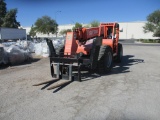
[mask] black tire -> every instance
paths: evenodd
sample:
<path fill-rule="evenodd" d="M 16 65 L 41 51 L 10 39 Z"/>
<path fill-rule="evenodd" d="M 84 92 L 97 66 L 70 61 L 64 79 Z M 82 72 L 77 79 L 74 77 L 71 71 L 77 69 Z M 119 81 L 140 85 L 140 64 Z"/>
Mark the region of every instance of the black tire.
<path fill-rule="evenodd" d="M 100 46 L 95 46 L 93 47 L 92 47 L 90 59 L 91 63 L 91 68 L 89 69 L 94 70 L 95 70 L 97 66 L 98 57 Z"/>
<path fill-rule="evenodd" d="M 101 73 L 107 73 L 111 71 L 113 62 L 113 54 L 112 50 L 110 46 L 106 46 L 102 45 L 101 47 L 100 45 L 100 49 L 98 59 L 98 67 L 97 65 L 98 69 L 98 72 Z"/>
<path fill-rule="evenodd" d="M 97 66 L 97 62 L 100 48 L 100 46 L 96 46 L 96 42 L 95 44 L 96 40 L 95 38 L 93 41 L 91 52 L 90 58 L 91 62 L 91 68 L 89 69 L 94 70 L 95 70 Z"/>
<path fill-rule="evenodd" d="M 115 62 L 119 63 L 122 62 L 123 52 L 123 47 L 121 43 L 118 43 L 118 55 L 116 57 Z"/>

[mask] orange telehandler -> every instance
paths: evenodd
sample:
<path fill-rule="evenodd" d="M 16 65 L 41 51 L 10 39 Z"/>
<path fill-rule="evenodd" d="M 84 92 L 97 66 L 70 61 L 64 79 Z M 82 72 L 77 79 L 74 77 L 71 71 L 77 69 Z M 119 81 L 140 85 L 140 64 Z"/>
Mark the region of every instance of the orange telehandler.
<path fill-rule="evenodd" d="M 109 72 L 112 68 L 113 61 L 120 62 L 121 62 L 123 54 L 123 49 L 122 44 L 118 43 L 119 39 L 119 24 L 117 23 L 101 23 L 99 27 L 87 28 L 83 28 L 75 29 L 74 31 L 70 32 L 67 33 L 65 42 L 64 47 L 60 52 L 56 53 L 51 39 L 46 39 L 50 52 L 50 65 L 51 73 L 52 77 L 56 77 L 58 79 L 64 79 L 66 78 L 70 80 L 70 81 L 74 80 L 73 70 L 78 72 L 77 76 L 79 81 L 81 81 L 81 71 L 85 69 L 84 68 L 89 70 L 90 71 L 95 71 L 101 74 L 101 73 L 105 73 Z M 42 84 L 46 83 L 49 81 L 41 83 Z"/>

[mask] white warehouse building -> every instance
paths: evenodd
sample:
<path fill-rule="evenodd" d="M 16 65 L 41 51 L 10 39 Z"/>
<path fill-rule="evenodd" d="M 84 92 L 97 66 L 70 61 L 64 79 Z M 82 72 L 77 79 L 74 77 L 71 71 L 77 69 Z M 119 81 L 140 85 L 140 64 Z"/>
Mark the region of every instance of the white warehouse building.
<path fill-rule="evenodd" d="M 121 22 L 119 23 L 120 27 L 120 30 L 123 32 L 120 32 L 120 39 L 157 39 L 157 37 L 153 37 L 152 35 L 154 34 L 150 32 L 151 33 L 144 33 L 143 30 L 143 26 L 145 25 L 146 21 L 139 21 L 137 22 Z M 59 25 L 58 28 L 58 36 L 60 36 L 59 32 L 64 29 L 73 29 L 71 28 L 75 25 L 73 24 L 67 24 L 65 25 Z M 38 32 L 37 37 L 54 37 L 57 35 L 53 34 L 50 34 L 49 36 L 46 34 L 39 34 Z M 31 27 L 27 27 L 23 28 L 26 29 L 27 34 L 29 34 L 30 28 Z M 85 25 L 87 24 L 83 24 L 83 26 Z"/>
<path fill-rule="evenodd" d="M 143 25 L 144 27 L 146 22 L 144 21 L 145 22 L 141 21 L 143 22 L 125 22 L 119 23 L 121 31 L 122 29 L 123 31 L 124 32 L 120 32 L 120 39 L 157 39 L 157 37 L 153 37 L 153 33 L 152 32 L 146 33 L 143 32 Z"/>

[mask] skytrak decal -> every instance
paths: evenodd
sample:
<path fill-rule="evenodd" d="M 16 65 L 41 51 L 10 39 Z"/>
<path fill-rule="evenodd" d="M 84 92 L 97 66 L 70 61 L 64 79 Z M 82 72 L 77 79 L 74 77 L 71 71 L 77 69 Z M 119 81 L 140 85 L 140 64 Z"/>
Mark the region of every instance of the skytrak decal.
<path fill-rule="evenodd" d="M 89 32 L 88 30 L 88 35 L 91 36 L 96 35 L 94 34 L 98 34 L 98 30 L 90 30 Z"/>

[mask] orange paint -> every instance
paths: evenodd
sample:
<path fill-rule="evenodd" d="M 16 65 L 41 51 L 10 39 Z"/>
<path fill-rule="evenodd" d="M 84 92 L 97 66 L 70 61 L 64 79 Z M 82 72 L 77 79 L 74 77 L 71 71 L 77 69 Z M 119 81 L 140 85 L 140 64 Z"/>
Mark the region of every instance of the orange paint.
<path fill-rule="evenodd" d="M 92 38 L 101 36 L 102 38 L 102 45 L 108 45 L 112 48 L 113 52 L 114 53 L 118 53 L 118 49 L 119 33 L 119 25 L 116 23 L 101 23 L 99 27 L 87 28 L 83 28 L 77 29 L 73 32 L 68 32 L 66 38 L 65 48 L 64 53 L 66 55 L 74 55 L 75 53 L 79 53 L 81 52 L 86 55 L 89 55 L 92 48 L 92 43 L 88 44 L 86 42 L 90 39 Z"/>

